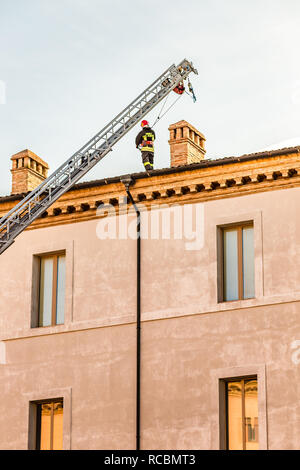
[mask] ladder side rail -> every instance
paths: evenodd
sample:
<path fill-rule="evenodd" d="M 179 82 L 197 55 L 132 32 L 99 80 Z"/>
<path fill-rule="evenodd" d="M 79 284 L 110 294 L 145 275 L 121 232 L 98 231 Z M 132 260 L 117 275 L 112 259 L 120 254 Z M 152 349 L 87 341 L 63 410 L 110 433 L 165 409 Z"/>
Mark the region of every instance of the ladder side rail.
<path fill-rule="evenodd" d="M 144 99 L 146 97 L 151 93 L 155 93 L 155 89 L 159 86 L 164 79 L 166 79 L 166 74 L 174 67 L 176 70 L 176 67 L 172 66 L 163 74 L 156 80 L 145 90 L 129 105 L 121 112 L 111 121 L 97 134 L 84 145 L 79 151 L 84 153 L 90 145 L 90 144 L 94 143 L 94 145 L 103 137 L 105 136 L 107 132 L 111 132 L 112 127 L 117 124 L 121 122 L 128 114 L 130 112 L 138 106 Z M 78 152 L 77 152 L 72 156 L 74 157 Z"/>
<path fill-rule="evenodd" d="M 131 107 L 135 107 L 135 103 L 139 101 L 149 89 L 151 89 L 158 82 L 164 81 L 162 79 L 172 70 L 177 68 L 174 64 L 167 69 L 152 83 L 142 92 L 127 106 L 112 120 L 117 120 Z M 109 127 L 112 121 L 111 122 L 107 124 L 108 125 L 104 127 L 101 132 L 107 128 L 108 127 Z"/>
<path fill-rule="evenodd" d="M 148 87 L 123 110 L 110 122 L 98 133 L 93 137 L 83 146 L 68 159 L 68 163 L 75 156 L 79 153 L 84 152 L 87 146 L 95 141 L 95 138 L 109 127 L 113 122 L 117 120 L 126 112 L 128 108 L 132 107 L 134 108 L 136 107 L 136 103 L 145 93 L 150 88 L 151 88 L 159 81 L 169 73 L 172 69 L 176 68 L 174 64 L 167 69 Z M 0 220 L 0 228 L 5 219 L 14 212 L 33 196 L 33 194 L 38 193 L 41 189 L 45 189 L 47 181 L 52 180 L 53 175 L 56 174 L 65 167 L 66 162 L 64 162 L 58 169 L 45 180 L 30 193 L 24 198 L 2 218 Z"/>
<path fill-rule="evenodd" d="M 78 161 L 87 155 L 82 153 L 87 148 L 87 144 L 83 147 L 70 158 L 57 170 L 43 182 L 32 192 L 8 213 L 5 217 L 0 220 L 0 224 L 10 214 L 15 213 L 10 219 L 13 224 L 13 217 L 18 217 L 15 221 L 16 229 L 13 230 L 16 237 L 24 228 L 20 225 L 19 213 L 26 211 L 26 204 L 29 200 L 29 209 L 30 213 L 25 215 L 22 219 L 22 225 L 25 217 L 29 218 L 27 226 L 49 207 L 63 194 L 72 186 L 110 151 L 112 146 L 117 142 L 135 125 L 137 121 L 153 108 L 157 104 L 182 80 L 194 69 L 190 67 L 183 73 L 179 73 L 178 69 L 174 66 L 172 66 L 159 77 L 161 81 L 158 79 L 143 92 L 138 97 L 143 97 L 134 107 L 130 108 L 136 101 L 136 99 L 118 115 L 118 123 L 115 117 L 104 129 L 111 127 L 102 137 L 105 141 L 101 148 L 93 149 L 93 154 L 88 156 L 88 165 L 85 160 L 81 166 Z M 172 77 L 168 86 L 162 86 L 163 80 L 166 80 L 165 74 L 169 72 Z M 41 201 L 38 200 L 38 195 L 42 195 L 49 186 L 49 194 Z M 141 106 L 134 116 L 130 116 L 131 112 L 140 105 L 144 101 L 144 106 Z M 74 173 L 76 169 L 76 174 L 70 175 L 70 162 L 74 167 Z M 12 229 L 8 223 L 6 235 L 12 234 Z M 121 126 L 114 132 L 114 127 L 121 122 Z M 153 92 L 152 98 L 147 102 L 147 97 Z M 99 140 L 101 137 L 102 129 L 98 134 Z M 88 142 L 90 143 L 95 142 L 95 137 Z M 58 181 L 60 177 L 65 178 L 62 182 Z M 54 180 L 54 186 L 51 193 L 51 186 Z M 31 209 L 30 204 L 36 202 Z M 2 228 L 4 224 L 0 225 L 0 234 Z M 107 133 L 112 133 L 109 138 Z M 17 213 L 16 208 L 20 209 Z M 11 240 L 9 240 L 9 245 L 11 244 Z"/>
<path fill-rule="evenodd" d="M 160 101 L 170 92 L 166 89 L 161 92 L 159 98 L 156 97 L 152 99 L 152 103 L 148 102 L 142 109 L 129 119 L 129 122 L 126 123 L 126 128 L 122 130 L 123 125 L 116 133 L 109 138 L 106 144 L 106 148 L 100 149 L 94 152 L 100 154 L 92 160 L 91 160 L 89 165 L 87 165 L 85 169 L 76 175 L 76 177 L 72 176 L 70 184 L 65 185 L 68 187 L 74 184 L 97 163 L 105 156 L 107 152 L 104 150 L 110 151 L 112 146 L 118 141 L 135 125 L 138 120 L 142 117 Z M 34 198 L 32 198 L 22 206 L 21 211 L 24 211 L 24 206 L 28 206 L 35 202 L 34 206 L 38 204 L 42 204 L 46 207 L 48 204 L 47 197 L 41 201 L 34 202 Z M 49 196 L 50 205 L 54 202 L 55 188 L 54 189 Z M 55 187 L 59 186 L 63 183 L 56 181 Z M 66 174 L 62 174 L 61 176 L 66 176 Z M 45 189 L 43 184 L 43 191 Z M 20 211 L 15 214 L 18 215 Z M 76 170 L 80 169 L 78 167 Z M 9 220 L 13 220 L 12 218 Z"/>
<path fill-rule="evenodd" d="M 4 216 L 7 221 L 10 215 L 14 213 L 28 201 L 32 197 L 38 193 L 42 194 L 52 182 L 52 181 L 62 171 L 63 175 L 65 172 L 66 166 L 68 167 L 69 162 L 74 163 L 76 160 L 76 156 L 84 151 L 90 150 L 87 148 L 88 144 L 95 143 L 95 138 L 110 126 L 112 128 L 117 124 L 124 113 L 126 113 L 129 107 L 134 105 L 133 110 L 139 104 L 133 105 L 137 102 L 137 97 L 135 100 L 109 123 L 95 136 L 77 152 L 75 153 L 65 162 L 52 174 L 30 193 Z M 145 90 L 140 94 L 138 98 L 145 96 L 150 94 L 150 92 L 155 93 L 154 97 L 155 99 L 157 95 L 156 88 L 161 85 L 161 82 L 168 78 L 170 78 L 165 75 L 174 68 L 177 70 L 174 65 L 170 67 L 156 80 Z M 177 85 L 175 83 L 171 83 L 168 87 L 165 87 L 168 92 Z M 3 217 L 0 221 L 0 229 L 5 221 Z M 124 134 L 120 134 L 120 138 L 114 141 L 117 142 Z M 143 108 L 141 108 L 140 116 L 142 116 Z M 150 89 L 155 86 L 155 91 Z M 155 102 L 158 103 L 162 98 Z M 109 128 L 108 132 L 112 132 Z"/>
<path fill-rule="evenodd" d="M 115 144 L 118 141 L 133 127 L 140 118 L 148 112 L 169 93 L 174 86 L 174 83 L 170 83 L 170 85 L 158 91 L 152 98 L 149 102 L 146 102 L 143 108 L 133 116 L 129 118 L 129 122 L 125 122 L 120 127 L 111 137 L 107 139 L 105 147 L 108 148 Z M 73 177 L 70 182 L 70 185 L 74 184 L 77 180 L 81 178 L 86 172 L 90 170 L 93 165 L 88 165 L 85 171 L 76 177 L 75 182 Z M 54 179 L 50 177 L 54 177 L 56 180 L 56 184 L 54 184 L 55 187 L 62 184 L 58 180 L 59 176 L 65 177 L 65 172 L 58 176 L 56 171 L 54 174 L 49 177 L 49 180 Z M 73 155 L 77 158 L 77 163 L 80 157 L 82 159 L 82 153 L 77 153 Z M 95 165 L 101 159 L 104 157 L 103 152 L 100 155 L 102 158 L 96 158 Z M 42 184 L 41 187 L 42 192 L 44 192 L 46 184 Z M 52 196 L 49 202 L 51 205 L 54 201 L 52 191 Z M 48 206 L 48 202 L 43 201 L 42 205 Z M 71 162 L 76 168 L 76 160 Z M 182 77 L 177 78 L 178 83 Z M 99 152 L 98 149 L 95 153 Z M 68 161 L 70 164 L 70 159 Z M 80 167 L 78 165 L 77 169 Z M 24 207 L 21 208 L 24 210 Z M 23 199 L 23 203 L 25 202 Z"/>
<path fill-rule="evenodd" d="M 164 80 L 161 79 L 163 78 L 172 70 L 177 68 L 174 64 L 171 66 L 159 77 L 139 95 L 113 119 L 102 129 L 85 144 L 79 151 L 72 155 L 74 156 L 79 152 L 84 152 L 86 148 L 90 146 L 91 142 L 92 143 L 111 126 L 114 122 L 118 122 L 118 121 L 122 116 L 124 114 L 128 112 L 128 109 L 132 107 L 135 108 L 137 104 L 141 101 L 142 97 L 155 85 L 156 85 L 158 81 L 159 83 Z M 60 169 L 59 167 L 58 170 Z"/>
<path fill-rule="evenodd" d="M 126 126 L 126 123 L 124 121 L 125 118 L 131 118 L 130 114 L 134 108 L 130 109 L 131 110 L 125 109 L 121 116 L 117 120 L 116 118 L 107 126 L 111 126 L 107 130 L 106 134 L 103 136 L 99 135 L 99 139 L 103 138 L 107 139 L 107 135 L 108 133 L 115 134 L 119 133 L 120 129 L 114 132 L 113 129 L 116 125 L 121 123 L 122 125 Z M 161 86 L 161 83 L 157 83 L 159 84 L 156 84 L 155 88 L 151 90 L 147 89 L 145 92 L 147 98 L 151 93 L 155 94 L 151 99 L 152 102 L 152 98 L 156 101 L 157 101 L 158 103 L 157 98 L 159 91 L 157 91 L 158 86 Z M 170 84 L 168 87 L 164 87 L 168 92 L 176 86 L 182 78 L 180 75 L 179 79 Z M 150 102 L 145 99 L 141 100 L 143 101 L 147 104 Z M 135 106 L 136 109 L 140 102 Z M 142 109 L 141 107 L 140 110 Z"/>
<path fill-rule="evenodd" d="M 154 96 L 151 101 L 145 104 L 143 108 L 130 118 L 126 124 L 126 128 L 122 130 L 122 125 L 119 130 L 121 131 L 118 136 L 118 131 L 108 139 L 109 146 L 106 146 L 101 153 L 101 148 L 94 152 L 99 155 L 92 160 L 89 163 L 83 171 L 77 171 L 81 169 L 76 167 L 76 175 L 71 176 L 71 181 L 66 181 L 63 183 L 56 183 L 56 186 L 49 196 L 47 196 L 41 201 L 36 202 L 31 210 L 32 213 L 30 219 L 30 223 L 34 220 L 49 207 L 64 193 L 80 179 L 110 151 L 112 146 L 116 143 L 132 128 L 136 125 L 137 121 L 153 108 L 159 102 L 168 94 L 171 88 L 166 87 L 162 90 L 160 90 L 159 94 Z M 40 210 L 33 214 L 35 206 L 42 206 Z M 31 200 L 26 202 L 25 206 L 28 206 L 34 202 L 34 197 Z M 21 211 L 24 211 L 25 209 L 23 204 Z M 9 220 L 13 223 L 13 217 Z M 14 222 L 19 226 L 20 222 Z M 54 190 L 58 188 L 58 192 Z M 0 228 L 0 236 L 1 234 L 1 226 Z M 61 175 L 66 177 L 66 174 Z M 42 187 L 43 191 L 46 188 Z M 17 234 L 20 232 L 17 229 Z"/>
<path fill-rule="evenodd" d="M 123 119 L 124 119 L 123 123 L 117 131 L 108 138 L 106 132 L 106 143 L 105 147 L 108 148 L 115 144 L 119 140 L 136 124 L 137 120 L 141 118 L 146 112 L 150 110 L 169 93 L 170 89 L 173 87 L 173 83 L 170 86 L 158 91 L 149 102 L 146 102 L 143 108 L 133 116 L 129 118 L 129 123 L 124 121 L 129 116 L 124 116 Z M 60 176 L 56 172 L 47 179 L 48 181 L 45 180 L 40 186 L 41 193 L 43 193 L 47 187 L 51 184 L 54 178 L 54 188 L 62 183 L 59 182 L 59 177 L 65 177 L 67 172 L 63 171 Z M 79 153 L 74 154 L 75 159 L 72 161 L 69 159 L 67 164 L 68 172 L 70 171 L 70 163 L 74 165 L 74 167 L 78 169 L 80 166 L 75 164 L 84 156 L 81 152 L 77 152 Z M 25 203 L 31 201 L 36 195 L 31 194 L 31 198 L 27 197 L 27 201 L 23 200 L 20 205 L 23 208 L 20 210 L 24 211 L 24 207 Z M 92 166 L 88 165 L 80 177 L 84 175 Z M 16 206 L 12 212 L 17 215 Z M 69 182 L 74 184 L 74 178 Z M 99 161 L 99 158 L 96 158 L 97 162 Z M 51 197 L 51 201 L 53 202 L 53 197 Z M 65 163 L 62 167 L 66 167 Z M 1 224 L 0 229 L 3 228 Z M 39 193 L 36 190 L 35 193 Z"/>

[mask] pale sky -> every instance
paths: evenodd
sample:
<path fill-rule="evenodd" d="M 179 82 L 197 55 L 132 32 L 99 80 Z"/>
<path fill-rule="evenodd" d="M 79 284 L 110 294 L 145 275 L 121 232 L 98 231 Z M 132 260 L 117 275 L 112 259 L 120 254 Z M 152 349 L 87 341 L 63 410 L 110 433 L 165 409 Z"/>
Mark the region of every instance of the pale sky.
<path fill-rule="evenodd" d="M 299 58 L 300 0 L 192 0 L 188 2 L 163 0 L 0 0 L 0 195 L 11 194 L 10 155 L 28 148 L 49 163 L 51 173 L 91 137 L 101 129 L 169 66 L 186 58 L 193 61 L 199 72 L 198 76 L 190 75 L 197 98 L 195 105 L 186 94 L 155 127 L 157 135 L 155 159 L 155 168 L 169 167 L 168 125 L 184 118 L 206 135 L 207 158 L 216 158 L 244 154 L 271 147 L 280 148 L 287 142 L 300 143 L 300 63 Z M 135 149 L 134 138 L 141 127 L 137 126 L 83 179 L 87 180 L 143 171 L 139 152 Z M 160 109 L 159 105 L 147 118 L 152 124 Z M 173 92 L 170 102 L 177 97 Z"/>

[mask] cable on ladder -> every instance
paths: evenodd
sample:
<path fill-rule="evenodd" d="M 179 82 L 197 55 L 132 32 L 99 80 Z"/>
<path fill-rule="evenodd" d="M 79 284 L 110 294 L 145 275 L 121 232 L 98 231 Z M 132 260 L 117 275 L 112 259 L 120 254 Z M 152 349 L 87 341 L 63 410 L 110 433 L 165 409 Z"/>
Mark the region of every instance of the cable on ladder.
<path fill-rule="evenodd" d="M 163 105 L 160 111 L 159 112 L 157 117 L 153 125 L 152 126 L 153 128 L 154 126 L 158 121 L 160 118 L 160 116 L 167 102 L 169 95 L 169 93 L 164 101 Z"/>
<path fill-rule="evenodd" d="M 156 120 L 152 126 L 151 126 L 152 128 L 157 124 L 158 120 L 159 120 L 170 110 L 183 95 L 179 95 L 172 105 L 170 105 L 168 109 L 160 116 L 158 116 Z"/>

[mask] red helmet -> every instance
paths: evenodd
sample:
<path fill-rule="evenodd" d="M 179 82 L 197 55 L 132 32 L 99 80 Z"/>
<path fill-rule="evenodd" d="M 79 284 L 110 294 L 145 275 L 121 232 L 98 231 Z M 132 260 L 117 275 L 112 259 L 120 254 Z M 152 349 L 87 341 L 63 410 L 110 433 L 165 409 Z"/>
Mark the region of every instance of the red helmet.
<path fill-rule="evenodd" d="M 149 126 L 149 122 L 147 120 L 143 120 L 141 123 L 141 127 Z"/>

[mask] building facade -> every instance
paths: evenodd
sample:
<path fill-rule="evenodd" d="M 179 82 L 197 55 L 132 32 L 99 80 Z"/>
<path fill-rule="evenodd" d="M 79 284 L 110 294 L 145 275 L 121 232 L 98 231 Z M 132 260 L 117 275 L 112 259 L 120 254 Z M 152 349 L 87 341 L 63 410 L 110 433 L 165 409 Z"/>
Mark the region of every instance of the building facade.
<path fill-rule="evenodd" d="M 205 159 L 204 136 L 185 120 L 170 126 L 171 168 L 154 170 L 151 178 L 143 173 L 132 175 L 134 182 L 129 189 L 141 210 L 141 340 L 140 449 L 298 449 L 300 444 L 300 407 L 299 403 L 300 365 L 300 224 L 298 214 L 300 198 L 300 147 L 212 160 Z M 0 256 L 0 385 L 2 393 L 0 420 L 0 449 L 136 449 L 136 337 L 137 285 L 136 214 L 125 200 L 125 185 L 117 177 L 77 184 L 17 238 L 14 244 Z M 0 198 L 1 216 L 10 210 L 30 188 L 29 181 L 47 176 L 48 165 L 31 152 L 25 151 L 13 156 L 13 195 Z"/>

